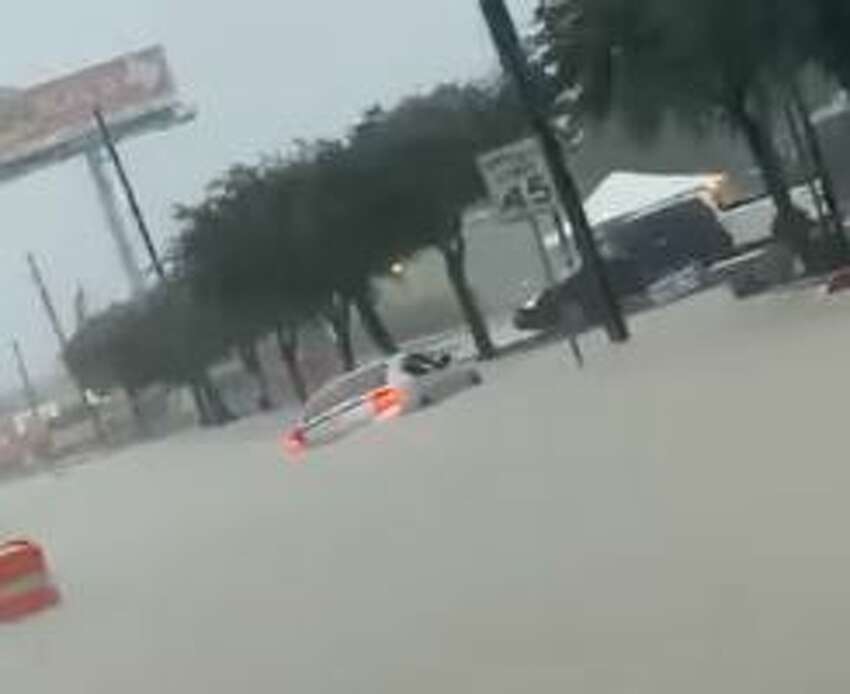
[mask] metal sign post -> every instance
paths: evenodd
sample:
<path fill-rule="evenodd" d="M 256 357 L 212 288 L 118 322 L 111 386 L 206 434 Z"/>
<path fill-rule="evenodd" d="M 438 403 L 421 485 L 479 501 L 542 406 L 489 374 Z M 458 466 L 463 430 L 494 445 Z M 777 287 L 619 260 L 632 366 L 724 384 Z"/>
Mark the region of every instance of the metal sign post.
<path fill-rule="evenodd" d="M 572 247 L 563 228 L 562 221 L 555 201 L 554 188 L 549 178 L 545 160 L 538 143 L 532 139 L 526 139 L 485 154 L 478 158 L 478 167 L 499 216 L 507 222 L 524 221 L 528 222 L 534 237 L 546 281 L 546 289 L 557 292 L 558 281 L 538 215 L 549 215 L 554 222 L 564 261 L 564 266 L 568 269 L 574 266 Z M 578 366 L 583 368 L 584 360 L 572 317 L 565 311 L 558 319 Z"/>
<path fill-rule="evenodd" d="M 538 214 L 550 214 L 554 209 L 554 199 L 551 187 L 546 179 L 545 164 L 536 141 L 528 139 L 487 153 L 478 158 L 478 167 L 499 216 L 508 222 L 517 221 L 527 222 L 533 234 L 547 286 L 553 286 L 557 280 L 551 257 L 548 252 L 545 237 L 538 218 Z"/>
<path fill-rule="evenodd" d="M 558 201 L 570 220 L 579 250 L 603 315 L 609 337 L 614 342 L 626 342 L 629 338 L 629 331 L 606 271 L 574 181 L 566 167 L 560 143 L 547 117 L 539 91 L 535 85 L 527 58 L 522 48 L 516 28 L 503 0 L 479 0 L 481 8 L 488 24 L 493 40 L 505 69 L 515 81 L 532 127 L 540 144 Z"/>

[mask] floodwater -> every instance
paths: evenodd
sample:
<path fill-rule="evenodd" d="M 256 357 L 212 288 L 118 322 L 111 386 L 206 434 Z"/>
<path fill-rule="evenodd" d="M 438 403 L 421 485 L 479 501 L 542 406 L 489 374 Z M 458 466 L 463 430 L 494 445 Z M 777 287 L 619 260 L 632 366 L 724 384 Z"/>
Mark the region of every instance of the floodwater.
<path fill-rule="evenodd" d="M 588 368 L 580 373 L 560 345 L 521 354 L 487 367 L 485 386 L 427 412 L 365 432 L 295 463 L 283 461 L 277 441 L 284 424 L 273 417 L 258 418 L 219 432 L 196 433 L 140 447 L 67 473 L 8 485 L 0 490 L 0 533 L 29 535 L 45 543 L 64 596 L 63 606 L 29 622 L 0 628 L 0 682 L 4 691 L 26 694 L 298 692 L 302 694 L 341 692 L 630 692 L 845 692 L 850 681 L 845 645 L 850 627 L 850 471 L 846 447 L 850 302 L 803 291 L 735 303 L 722 289 L 639 318 L 632 346 L 611 348 L 598 337 L 587 338 Z"/>

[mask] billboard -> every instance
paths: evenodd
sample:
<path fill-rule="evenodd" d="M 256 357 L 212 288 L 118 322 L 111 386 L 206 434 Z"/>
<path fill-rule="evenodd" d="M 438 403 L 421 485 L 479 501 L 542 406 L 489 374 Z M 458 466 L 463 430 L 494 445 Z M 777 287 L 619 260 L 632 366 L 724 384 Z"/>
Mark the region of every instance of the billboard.
<path fill-rule="evenodd" d="M 20 168 L 26 169 L 48 164 L 78 154 L 95 142 L 96 132 L 92 111 L 98 106 L 118 136 L 125 136 L 153 117 L 159 115 L 174 115 L 179 107 L 175 85 L 163 47 L 154 47 L 124 55 L 105 63 L 92 66 L 75 73 L 22 90 L 6 89 L 0 91 L 0 177 L 7 177 Z"/>

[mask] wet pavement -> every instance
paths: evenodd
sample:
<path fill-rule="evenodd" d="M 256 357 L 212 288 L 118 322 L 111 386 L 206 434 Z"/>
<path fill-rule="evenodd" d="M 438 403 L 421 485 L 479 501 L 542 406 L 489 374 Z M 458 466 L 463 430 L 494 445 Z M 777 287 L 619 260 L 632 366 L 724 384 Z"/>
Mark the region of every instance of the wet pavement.
<path fill-rule="evenodd" d="M 29 535 L 45 543 L 64 596 L 64 605 L 29 622 L 0 628 L 0 682 L 4 691 L 29 694 L 281 692 L 647 692 L 844 692 L 850 680 L 844 645 L 850 626 L 850 546 L 845 538 L 850 515 L 850 476 L 846 448 L 850 300 L 803 291 L 736 302 L 721 289 L 636 318 L 634 344 L 614 348 L 595 335 L 584 338 L 589 367 L 578 372 L 561 344 L 521 353 L 486 367 L 486 385 L 431 410 L 370 430 L 295 462 L 283 460 L 279 447 L 281 415 L 255 418 L 219 432 L 194 432 L 127 450 L 57 476 L 45 476 L 0 487 L 0 535 Z"/>

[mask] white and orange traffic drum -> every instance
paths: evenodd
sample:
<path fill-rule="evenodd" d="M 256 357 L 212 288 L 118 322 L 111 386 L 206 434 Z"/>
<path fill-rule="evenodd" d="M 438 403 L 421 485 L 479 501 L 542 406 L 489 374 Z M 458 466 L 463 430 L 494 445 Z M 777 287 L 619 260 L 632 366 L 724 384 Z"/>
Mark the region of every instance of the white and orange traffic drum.
<path fill-rule="evenodd" d="M 53 606 L 59 602 L 59 593 L 52 582 L 43 550 L 37 545 L 29 541 L 19 540 L 0 544 L 0 622 L 17 621 Z"/>

